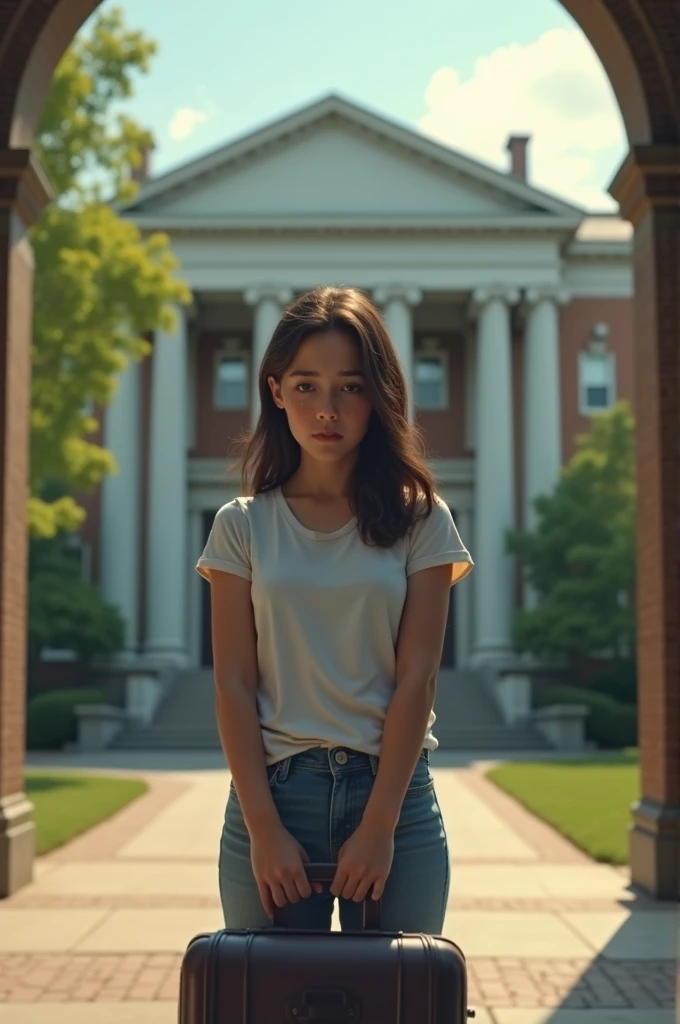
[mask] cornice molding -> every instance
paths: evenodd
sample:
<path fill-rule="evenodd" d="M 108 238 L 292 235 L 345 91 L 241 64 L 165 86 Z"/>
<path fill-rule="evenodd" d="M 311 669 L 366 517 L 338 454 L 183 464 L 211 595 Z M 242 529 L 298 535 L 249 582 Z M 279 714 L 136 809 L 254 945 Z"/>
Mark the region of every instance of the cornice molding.
<path fill-rule="evenodd" d="M 457 238 L 482 234 L 497 235 L 529 234 L 564 242 L 572 238 L 580 222 L 565 218 L 549 218 L 539 214 L 526 216 L 490 218 L 448 217 L 402 217 L 346 216 L 226 217 L 188 217 L 139 214 L 133 212 L 121 214 L 143 231 L 164 231 L 170 234 L 181 235 L 279 234 L 304 235 L 366 234 L 391 236 L 395 234 L 443 235 L 454 232 Z"/>

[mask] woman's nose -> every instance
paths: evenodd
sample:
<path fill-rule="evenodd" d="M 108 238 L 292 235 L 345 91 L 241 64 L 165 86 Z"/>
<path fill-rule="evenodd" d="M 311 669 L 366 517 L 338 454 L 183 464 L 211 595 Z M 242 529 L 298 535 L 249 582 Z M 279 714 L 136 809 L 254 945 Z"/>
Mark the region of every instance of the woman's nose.
<path fill-rule="evenodd" d="M 320 399 L 318 414 L 324 417 L 337 417 L 337 412 L 336 403 L 334 399 L 330 397 Z"/>

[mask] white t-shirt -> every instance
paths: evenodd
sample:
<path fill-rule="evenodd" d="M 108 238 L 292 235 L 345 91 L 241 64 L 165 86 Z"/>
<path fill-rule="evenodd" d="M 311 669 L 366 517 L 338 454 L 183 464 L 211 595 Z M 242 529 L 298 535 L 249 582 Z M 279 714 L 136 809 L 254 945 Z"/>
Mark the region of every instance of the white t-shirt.
<path fill-rule="evenodd" d="M 250 581 L 257 637 L 258 679 L 257 701 L 267 765 L 315 746 L 343 746 L 378 756 L 385 714 L 394 690 L 397 635 L 407 589 L 407 577 L 420 569 L 451 563 L 451 584 L 463 578 L 474 565 L 462 542 L 448 507 L 438 495 L 429 518 L 418 521 L 411 533 L 387 549 L 363 544 L 355 517 L 338 530 L 326 533 L 308 529 L 296 518 L 279 488 L 250 497 L 237 497 L 218 510 L 204 550 L 195 569 L 209 581 L 211 570 L 229 571 Z M 423 747 L 432 750 L 438 745 L 431 728 L 436 716 L 431 712 Z"/>

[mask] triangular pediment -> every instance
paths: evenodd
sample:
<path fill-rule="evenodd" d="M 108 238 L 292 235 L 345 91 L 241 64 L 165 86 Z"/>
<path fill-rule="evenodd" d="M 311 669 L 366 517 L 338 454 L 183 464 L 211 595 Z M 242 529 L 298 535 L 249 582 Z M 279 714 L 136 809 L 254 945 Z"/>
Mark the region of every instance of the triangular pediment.
<path fill-rule="evenodd" d="M 538 221 L 559 217 L 579 220 L 583 211 L 487 166 L 338 97 L 331 96 L 146 183 L 135 201 L 125 209 L 125 214 L 203 221 L 207 219 L 266 218 L 334 219 L 370 217 L 372 221 L 409 218 L 504 219 L 535 215 Z"/>

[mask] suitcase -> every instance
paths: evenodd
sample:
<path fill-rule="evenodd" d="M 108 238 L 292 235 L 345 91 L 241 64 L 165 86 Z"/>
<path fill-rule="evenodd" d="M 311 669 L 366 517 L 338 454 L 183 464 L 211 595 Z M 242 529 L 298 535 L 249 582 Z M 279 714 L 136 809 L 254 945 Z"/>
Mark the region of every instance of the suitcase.
<path fill-rule="evenodd" d="M 467 980 L 465 958 L 457 945 L 444 937 L 380 931 L 379 924 L 380 903 L 369 898 L 363 904 L 363 930 L 346 933 L 279 928 L 275 914 L 271 930 L 226 929 L 192 938 L 184 955 L 180 971 L 179 1024 L 462 1024 L 475 1013 L 467 1008 Z M 307 864 L 306 869 L 310 882 L 333 883 L 336 864 Z"/>

